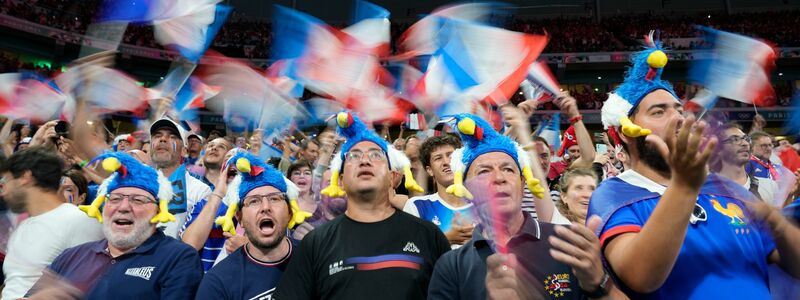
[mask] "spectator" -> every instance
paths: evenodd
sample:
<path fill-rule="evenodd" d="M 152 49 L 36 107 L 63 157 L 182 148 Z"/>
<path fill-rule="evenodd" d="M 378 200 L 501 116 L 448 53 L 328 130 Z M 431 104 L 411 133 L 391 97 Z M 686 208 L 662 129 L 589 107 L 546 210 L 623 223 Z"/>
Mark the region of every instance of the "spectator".
<path fill-rule="evenodd" d="M 347 298 L 353 297 L 382 298 L 388 297 L 424 299 L 428 288 L 428 279 L 439 256 L 449 250 L 447 239 L 434 225 L 397 210 L 390 205 L 390 169 L 387 161 L 388 149 L 387 143 L 371 131 L 352 114 L 341 112 L 336 120 L 354 120 L 350 122 L 340 122 L 340 134 L 348 139 L 337 156 L 345 155 L 340 169 L 334 168 L 334 177 L 341 171 L 343 190 L 348 195 L 347 210 L 344 214 L 314 230 L 304 237 L 296 257 L 292 259 L 278 286 L 275 298 L 286 299 Z M 341 195 L 333 190 L 327 189 L 322 191 L 330 196 Z"/>
<path fill-rule="evenodd" d="M 288 198 L 285 177 L 277 170 L 250 154 L 237 154 L 234 159 L 244 159 L 248 161 L 251 168 L 257 166 L 265 169 L 260 174 L 253 176 L 247 173 L 239 173 L 240 181 L 238 186 L 232 186 L 231 190 L 239 193 L 228 193 L 231 201 L 238 203 L 237 217 L 244 228 L 248 243 L 228 256 L 206 274 L 200 286 L 197 299 L 238 299 L 271 298 L 281 276 L 286 270 L 297 244 L 286 236 L 288 223 L 293 214 Z"/>
<path fill-rule="evenodd" d="M 776 199 L 778 191 L 778 187 L 775 181 L 767 178 L 758 178 L 747 172 L 745 166 L 749 163 L 752 156 L 750 138 L 746 135 L 738 124 L 732 123 L 728 123 L 715 130 L 717 138 L 719 141 L 719 151 L 715 151 L 710 164 L 711 171 L 716 172 L 720 175 L 734 181 L 750 191 L 753 195 L 771 205 L 779 207 L 783 204 L 784 199 Z"/>
<path fill-rule="evenodd" d="M 420 151 L 421 143 L 420 138 L 415 135 L 412 135 L 407 138 L 404 146 L 403 147 L 405 155 L 407 156 L 411 163 L 411 168 L 414 178 L 418 180 L 422 185 L 423 190 L 427 190 L 427 175 L 421 161 L 420 156 Z M 407 191 L 409 196 L 421 196 L 424 195 L 420 192 Z"/>
<path fill-rule="evenodd" d="M 49 265 L 64 249 L 103 237 L 101 227 L 72 204 L 64 203 L 62 196 L 58 193 L 62 171 L 62 161 L 53 153 L 39 146 L 19 151 L 10 157 L 0 169 L 3 177 L 3 199 L 11 211 L 15 213 L 28 212 L 28 218 L 18 224 L 8 241 L 8 249 L 3 267 L 5 280 L 1 298 L 8 299 L 21 299 L 40 277 L 43 269 Z"/>
<path fill-rule="evenodd" d="M 83 205 L 87 197 L 88 189 L 88 183 L 86 177 L 80 169 L 73 169 L 66 170 L 62 176 L 59 188 L 59 192 L 64 198 L 66 202 L 77 206 L 79 205 Z"/>
<path fill-rule="evenodd" d="M 460 161 L 465 167 L 467 185 L 474 193 L 476 215 L 492 217 L 483 217 L 470 242 L 458 249 L 446 253 L 436 265 L 428 293 L 429 299 L 480 299 L 493 298 L 494 292 L 493 276 L 494 270 L 487 265 L 487 257 L 490 263 L 496 259 L 505 260 L 512 269 L 505 268 L 505 273 L 509 273 L 507 280 L 513 281 L 514 295 L 511 299 L 524 299 L 545 298 L 556 293 L 558 297 L 579 298 L 587 296 L 595 298 L 621 293 L 613 287 L 603 269 L 597 238 L 584 226 L 575 223 L 571 228 L 559 228 L 552 224 L 539 222 L 521 209 L 524 182 L 531 183 L 522 172 L 531 166 L 524 161 L 520 165 L 520 148 L 509 139 L 498 134 L 484 121 L 473 115 L 462 115 L 458 121 L 471 120 L 477 130 L 482 130 L 482 136 L 479 140 L 468 133 L 460 132 L 465 144 Z M 504 249 L 504 253 L 493 254 L 494 249 Z M 518 263 L 508 263 L 515 258 Z M 579 262 L 574 256 L 581 257 Z"/>
<path fill-rule="evenodd" d="M 299 159 L 290 165 L 286 173 L 289 179 L 299 188 L 300 194 L 298 200 L 297 198 L 301 211 L 312 212 L 316 211 L 318 205 L 312 194 L 312 167 L 310 162 L 304 159 Z M 316 151 L 314 151 L 314 155 L 316 155 Z"/>
<path fill-rule="evenodd" d="M 192 176 L 181 162 L 186 140 L 185 132 L 177 123 L 167 118 L 163 118 L 151 124 L 150 131 L 152 152 L 150 154 L 153 163 L 172 183 L 175 194 L 169 206 L 170 210 L 176 217 L 176 222 L 167 223 L 164 233 L 168 236 L 177 238 L 180 229 L 186 221 L 186 217 L 195 204 L 206 198 L 212 191 L 206 184 Z"/>
<path fill-rule="evenodd" d="M 795 172 L 800 169 L 800 156 L 796 150 L 792 146 L 789 140 L 786 137 L 780 136 L 775 138 L 778 144 L 776 150 L 780 158 L 783 163 L 783 166 L 790 170 L 791 172 Z"/>
<path fill-rule="evenodd" d="M 102 214 L 104 239 L 83 244 L 66 250 L 58 256 L 43 276 L 29 292 L 29 296 L 54 299 L 63 297 L 65 293 L 77 294 L 86 299 L 122 299 L 126 298 L 157 299 L 190 299 L 194 296 L 202 276 L 202 268 L 196 252 L 189 246 L 166 236 L 162 231 L 156 228 L 156 222 L 166 221 L 171 215 L 165 211 L 160 211 L 159 202 L 171 198 L 172 190 L 166 178 L 151 167 L 143 165 L 122 151 L 102 155 L 98 158 L 114 163 L 104 163 L 104 167 L 116 164 L 119 168 L 107 170 L 116 173 L 103 182 L 108 192 Z M 60 281 L 53 285 L 52 281 Z"/>
<path fill-rule="evenodd" d="M 114 140 L 114 142 L 113 146 L 115 150 L 116 151 L 125 152 L 132 149 L 133 144 L 135 143 L 135 139 L 132 135 L 128 134 L 118 135 Z"/>
<path fill-rule="evenodd" d="M 461 142 L 457 137 L 450 135 L 444 135 L 425 139 L 420 148 L 420 159 L 428 175 L 432 177 L 436 188 L 436 193 L 424 196 L 413 197 L 407 201 L 403 210 L 408 213 L 430 222 L 438 226 L 446 236 L 452 247 L 457 248 L 470 239 L 476 222 L 471 213 L 471 205 L 460 198 L 446 192 L 446 188 L 453 184 L 453 173 L 450 167 L 450 159 L 452 154 L 456 149 L 461 147 Z"/>
<path fill-rule="evenodd" d="M 569 223 L 576 224 L 574 223 L 585 225 L 587 218 L 587 214 L 590 197 L 596 188 L 599 181 L 594 171 L 586 168 L 568 169 L 560 178 L 561 197 L 557 203 L 557 207 L 562 215 L 567 219 Z"/>
<path fill-rule="evenodd" d="M 655 76 L 647 76 L 651 67 L 647 60 L 658 55 L 659 48 L 650 46 L 636 55 L 623 83 L 610 95 L 602 111 L 603 124 L 619 133 L 633 166 L 627 172 L 604 181 L 592 195 L 588 215 L 601 215 L 602 221 L 597 232 L 605 258 L 621 284 L 632 297 L 646 297 L 654 299 L 672 299 L 694 297 L 720 297 L 769 298 L 767 263 L 776 263 L 795 276 L 800 276 L 800 267 L 790 262 L 800 257 L 799 230 L 786 224 L 777 211 L 758 201 L 752 201 L 751 195 L 739 185 L 716 174 L 707 175 L 706 163 L 717 142 L 713 136 L 704 148 L 700 145 L 705 122 L 696 122 L 693 116 L 684 119 L 682 105 L 674 95 L 669 84 L 660 78 L 660 69 Z M 775 229 L 789 227 L 789 231 L 774 236 L 778 241 L 774 242 L 770 235 Z M 753 213 L 747 223 L 741 218 L 744 208 Z M 755 228 L 760 223 L 769 228 Z M 685 289 L 688 282 L 694 288 Z M 708 243 L 711 235 L 714 242 Z"/>
<path fill-rule="evenodd" d="M 205 145 L 204 154 L 202 157 L 202 166 L 203 174 L 191 174 L 193 175 L 207 185 L 213 190 L 220 173 L 222 171 L 224 163 L 227 161 L 226 156 L 228 152 L 232 148 L 232 144 L 223 138 L 218 138 L 211 140 Z"/>
<path fill-rule="evenodd" d="M 316 162 L 319 154 L 319 150 L 320 146 L 318 141 L 310 138 L 305 138 L 301 144 L 301 148 L 299 156 L 304 159 L 308 162 Z"/>
<path fill-rule="evenodd" d="M 199 134 L 193 133 L 188 135 L 187 140 L 187 155 L 184 162 L 187 166 L 191 166 L 196 164 L 196 163 L 200 157 L 202 150 L 204 146 L 204 140 Z"/>
<path fill-rule="evenodd" d="M 773 164 L 771 160 L 773 153 L 774 146 L 772 142 L 772 137 L 767 133 L 760 131 L 753 131 L 749 136 L 752 144 L 751 149 L 752 155 L 748 164 L 745 166 L 747 174 L 751 174 L 756 177 L 771 179 L 775 181 L 780 180 L 780 174 L 786 170 L 779 164 Z"/>

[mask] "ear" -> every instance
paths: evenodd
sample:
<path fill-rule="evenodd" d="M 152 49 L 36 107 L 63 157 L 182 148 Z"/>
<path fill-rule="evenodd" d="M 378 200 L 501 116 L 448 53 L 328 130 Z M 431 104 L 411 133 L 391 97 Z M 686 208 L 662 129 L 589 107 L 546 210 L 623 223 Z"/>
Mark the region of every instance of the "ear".
<path fill-rule="evenodd" d="M 35 182 L 35 180 L 32 174 L 32 171 L 28 170 L 27 170 L 22 174 L 23 175 L 19 177 L 21 185 L 26 186 L 31 184 Z"/>
<path fill-rule="evenodd" d="M 237 221 L 240 225 L 242 222 L 242 217 L 241 208 L 236 211 L 235 215 L 234 215 L 237 220 Z"/>
<path fill-rule="evenodd" d="M 433 171 L 431 167 L 426 165 L 425 170 L 427 173 L 429 177 L 433 177 Z"/>

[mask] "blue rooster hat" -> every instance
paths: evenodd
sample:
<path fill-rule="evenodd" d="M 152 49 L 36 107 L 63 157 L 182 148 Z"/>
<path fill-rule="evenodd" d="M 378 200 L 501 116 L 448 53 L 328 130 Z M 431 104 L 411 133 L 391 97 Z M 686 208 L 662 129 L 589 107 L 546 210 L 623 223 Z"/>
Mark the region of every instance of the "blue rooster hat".
<path fill-rule="evenodd" d="M 622 127 L 622 133 L 630 137 L 644 136 L 650 133 L 650 130 L 639 127 L 631 122 L 629 118 L 644 97 L 657 90 L 663 90 L 669 92 L 677 100 L 678 98 L 670 83 L 660 78 L 668 61 L 661 42 L 654 37 L 654 30 L 650 32 L 645 38 L 646 49 L 632 55 L 631 60 L 632 65 L 626 73 L 623 83 L 616 88 L 608 97 L 601 110 L 601 117 L 604 127 L 616 129 Z"/>
<path fill-rule="evenodd" d="M 405 187 L 411 191 L 424 192 L 414 179 L 411 171 L 409 159 L 400 151 L 396 149 L 370 129 L 355 115 L 351 112 L 347 111 L 343 111 L 336 114 L 337 133 L 346 139 L 340 150 L 331 161 L 330 168 L 332 173 L 330 185 L 321 191 L 322 194 L 331 197 L 340 197 L 345 196 L 345 192 L 338 186 L 339 175 L 341 174 L 344 163 L 346 153 L 354 146 L 360 142 L 367 141 L 374 143 L 380 147 L 388 159 L 389 168 L 393 170 L 402 170 L 405 177 Z"/>
<path fill-rule="evenodd" d="M 94 159 L 90 163 L 100 160 L 102 166 L 105 171 L 111 173 L 109 177 L 103 181 L 98 190 L 97 196 L 90 205 L 85 205 L 79 206 L 79 208 L 102 223 L 102 216 L 100 208 L 110 192 L 120 188 L 129 187 L 139 188 L 146 191 L 158 200 L 159 208 L 159 212 L 151 221 L 151 223 L 176 221 L 174 216 L 168 212 L 168 205 L 173 196 L 172 186 L 168 179 L 160 172 L 149 166 L 143 164 L 124 152 L 110 152 L 101 155 Z"/>
<path fill-rule="evenodd" d="M 495 131 L 488 122 L 475 115 L 469 114 L 458 114 L 444 117 L 442 122 L 448 123 L 459 135 L 464 145 L 460 148 L 455 150 L 451 156 L 451 167 L 454 173 L 454 183 L 445 191 L 459 197 L 473 198 L 471 194 L 463 184 L 463 180 L 472 162 L 481 155 L 492 152 L 502 152 L 513 158 L 526 181 L 527 186 L 534 195 L 540 198 L 544 196 L 544 189 L 539 185 L 540 181 L 533 176 L 529 155 L 517 143 Z"/>
<path fill-rule="evenodd" d="M 271 186 L 286 194 L 288 203 L 292 214 L 288 227 L 291 228 L 303 222 L 306 218 L 312 215 L 306 212 L 300 211 L 297 199 L 299 196 L 299 189 L 279 171 L 259 158 L 247 152 L 243 152 L 239 151 L 226 162 L 226 169 L 230 164 L 234 164 L 238 173 L 231 183 L 229 183 L 225 199 L 228 204 L 228 208 L 224 216 L 217 218 L 215 222 L 221 226 L 223 230 L 235 235 L 235 228 L 233 220 L 235 213 L 242 205 L 242 201 L 249 192 L 257 188 L 265 186 Z"/>

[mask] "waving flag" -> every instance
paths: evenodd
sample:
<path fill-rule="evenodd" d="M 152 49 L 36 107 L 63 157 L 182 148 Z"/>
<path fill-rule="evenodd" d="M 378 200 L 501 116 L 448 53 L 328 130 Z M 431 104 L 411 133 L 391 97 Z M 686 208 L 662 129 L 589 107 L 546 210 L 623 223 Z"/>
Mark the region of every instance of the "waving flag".
<path fill-rule="evenodd" d="M 697 112 L 712 109 L 715 105 L 718 99 L 718 97 L 710 91 L 706 89 L 702 89 L 697 92 L 693 98 L 688 100 L 684 105 L 687 111 L 693 112 Z"/>
<path fill-rule="evenodd" d="M 557 96 L 561 90 L 560 86 L 555 77 L 545 63 L 541 61 L 537 61 L 531 64 L 526 78 L 533 84 L 535 84 L 539 86 L 552 96 Z"/>
<path fill-rule="evenodd" d="M 422 55 L 432 55 L 439 47 L 436 41 L 437 34 L 443 25 L 442 20 L 448 19 L 484 23 L 492 13 L 497 5 L 496 3 L 469 3 L 450 6 L 446 6 L 435 10 L 434 12 L 415 23 L 402 34 L 398 41 L 399 48 L 405 52 L 398 57 L 405 58 Z"/>
<path fill-rule="evenodd" d="M 359 0 L 355 2 L 355 10 L 353 24 L 341 31 L 350 36 L 361 44 L 361 46 L 371 50 L 375 55 L 383 56 L 389 54 L 390 32 L 390 23 L 389 19 L 390 15 L 389 11 L 375 4 L 365 1 Z"/>
<path fill-rule="evenodd" d="M 34 73 L 26 72 L 21 73 L 12 73 L 0 74 L 0 114 L 10 118 L 21 119 L 29 119 L 38 122 L 42 122 L 60 118 L 63 107 L 69 98 L 60 92 L 53 82 L 41 77 Z"/>
<path fill-rule="evenodd" d="M 552 150 L 556 150 L 561 148 L 561 139 L 559 138 L 560 132 L 560 113 L 556 112 L 558 113 L 553 114 L 550 120 L 544 120 L 537 133 L 535 134 L 546 140 L 550 146 Z"/>
<path fill-rule="evenodd" d="M 137 81 L 121 71 L 104 67 L 90 65 L 78 68 L 72 68 L 58 76 L 54 79 L 60 89 L 74 99 L 82 98 L 90 104 L 99 113 L 105 113 L 119 111 L 139 112 L 146 108 L 147 94 Z"/>
<path fill-rule="evenodd" d="M 704 27 L 699 27 L 705 35 L 705 39 L 711 46 L 711 52 L 708 58 L 694 61 L 690 70 L 690 79 L 702 85 L 712 93 L 718 96 L 742 102 L 763 106 L 771 105 L 770 101 L 774 101 L 774 91 L 770 83 L 770 71 L 774 64 L 776 56 L 775 50 L 767 43 L 745 36 Z"/>
<path fill-rule="evenodd" d="M 193 62 L 197 62 L 211 43 L 219 29 L 222 25 L 231 11 L 229 6 L 219 4 L 222 0 L 107 0 L 102 10 L 100 21 L 105 22 L 121 21 L 126 22 L 153 22 L 156 41 L 164 45 L 173 45 L 184 57 Z"/>

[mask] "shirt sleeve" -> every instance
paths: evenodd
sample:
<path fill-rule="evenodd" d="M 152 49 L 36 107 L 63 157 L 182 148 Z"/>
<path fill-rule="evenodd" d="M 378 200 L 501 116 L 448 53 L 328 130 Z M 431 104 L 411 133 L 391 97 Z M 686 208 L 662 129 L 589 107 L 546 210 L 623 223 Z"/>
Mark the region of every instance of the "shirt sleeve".
<path fill-rule="evenodd" d="M 314 268 L 312 258 L 314 233 L 313 231 L 301 241 L 301 246 L 297 248 L 296 257 L 292 257 L 285 272 L 282 276 L 277 286 L 274 299 L 290 299 L 294 300 L 311 299 L 316 299 L 320 298 L 316 293 Z"/>
<path fill-rule="evenodd" d="M 193 222 L 199 215 L 207 202 L 208 201 L 202 200 L 192 207 L 191 211 L 188 215 L 184 224 L 181 228 L 179 234 L 181 237 L 184 232 Z"/>
<path fill-rule="evenodd" d="M 457 279 L 459 274 L 457 269 L 455 251 L 453 251 L 442 256 L 436 263 L 428 288 L 428 299 L 460 299 Z M 475 298 L 479 298 L 476 295 Z"/>
<path fill-rule="evenodd" d="M 419 211 L 415 204 L 414 205 L 415 200 L 411 199 L 409 199 L 405 204 L 403 208 L 403 211 L 414 216 L 419 218 L 420 216 Z"/>
<path fill-rule="evenodd" d="M 199 257 L 196 251 L 189 247 L 181 247 L 183 248 L 178 255 L 172 269 L 167 274 L 161 284 L 161 299 L 190 299 L 194 298 L 203 275 L 203 268 Z"/>
<path fill-rule="evenodd" d="M 624 233 L 635 232 L 639 232 L 644 224 L 636 214 L 631 205 L 629 205 L 619 209 L 609 218 L 600 234 L 600 240 L 601 248 L 604 247 L 607 241 L 616 236 Z"/>
<path fill-rule="evenodd" d="M 215 274 L 207 273 L 203 278 L 199 286 L 195 299 L 198 300 L 202 300 L 209 299 L 207 300 L 218 299 L 227 299 L 230 297 L 226 297 L 225 292 L 224 286 L 222 280 Z"/>

